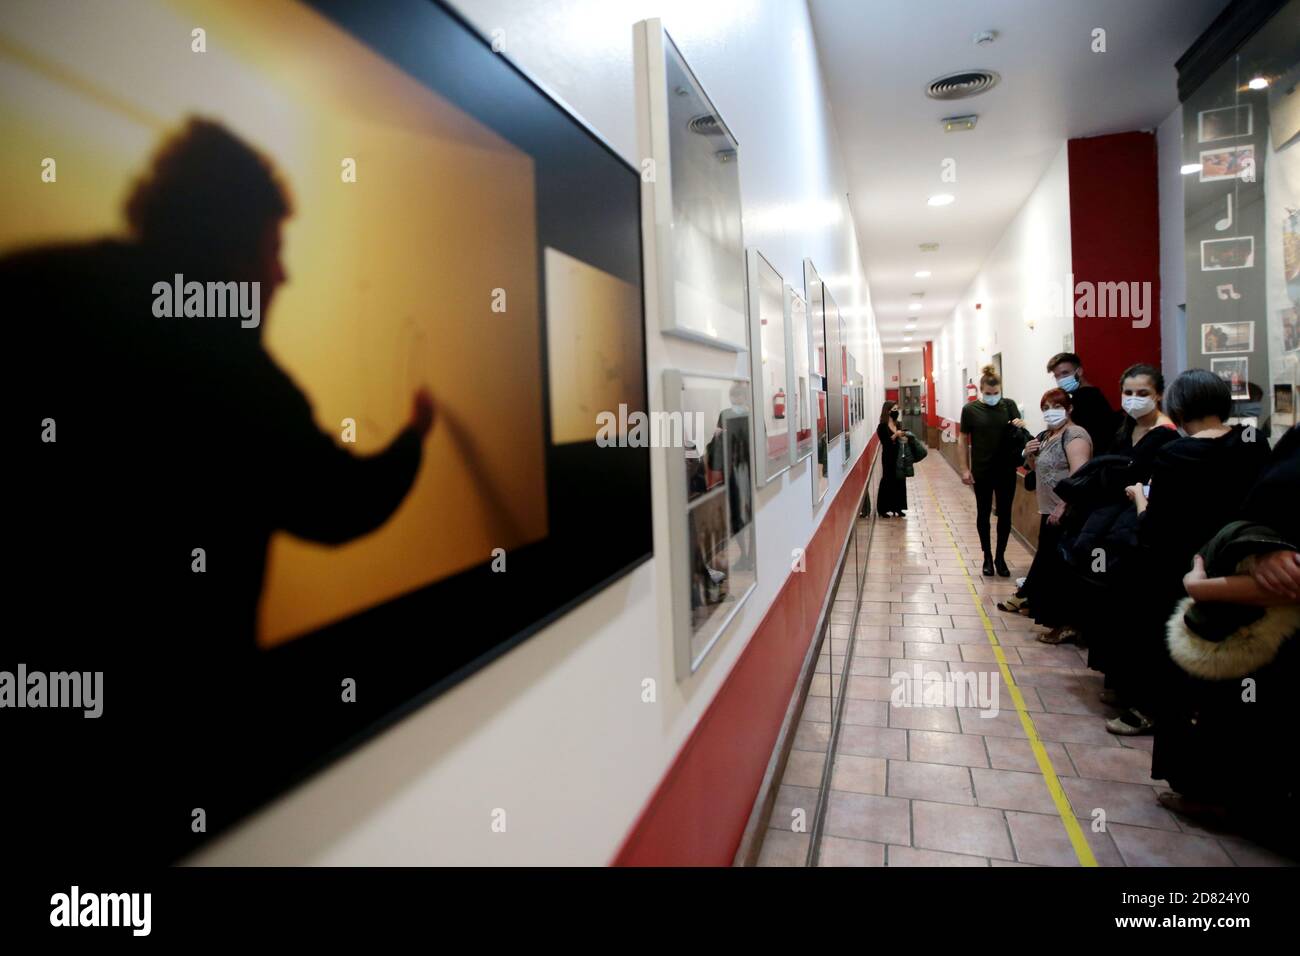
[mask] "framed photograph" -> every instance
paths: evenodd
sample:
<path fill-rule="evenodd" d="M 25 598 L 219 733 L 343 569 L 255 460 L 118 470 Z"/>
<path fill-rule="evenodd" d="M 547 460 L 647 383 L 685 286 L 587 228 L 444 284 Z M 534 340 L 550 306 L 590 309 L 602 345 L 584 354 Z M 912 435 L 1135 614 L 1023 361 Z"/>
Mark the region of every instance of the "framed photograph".
<path fill-rule="evenodd" d="M 1249 399 L 1249 384 L 1248 361 L 1247 357 L 1233 357 L 1231 358 L 1211 358 L 1211 371 L 1230 385 L 1233 401 Z"/>
<path fill-rule="evenodd" d="M 838 308 L 830 292 L 823 284 L 824 318 L 827 342 L 827 388 L 829 441 L 833 444 L 846 428 L 843 406 L 844 385 L 843 381 L 844 371 L 843 327 Z"/>
<path fill-rule="evenodd" d="M 1279 320 L 1281 327 L 1282 348 L 1284 353 L 1293 353 L 1300 350 L 1300 310 L 1294 306 L 1279 311 Z"/>
<path fill-rule="evenodd" d="M 642 156 L 649 157 L 653 174 L 642 177 L 645 242 L 650 253 L 646 280 L 656 283 L 663 332 L 734 351 L 748 349 L 745 303 L 745 257 L 737 142 L 658 18 L 636 23 L 634 43 L 638 80 L 645 88 L 638 96 Z"/>
<path fill-rule="evenodd" d="M 1231 353 L 1254 352 L 1254 323 L 1250 321 L 1234 322 L 1202 323 L 1202 354 Z"/>
<path fill-rule="evenodd" d="M 1254 267 L 1254 236 L 1249 236 L 1209 240 L 1202 240 L 1200 244 L 1202 271 L 1220 271 L 1250 268 Z"/>
<path fill-rule="evenodd" d="M 793 465 L 793 450 L 790 425 L 792 408 L 790 378 L 793 363 L 789 357 L 790 344 L 785 309 L 784 282 L 775 269 L 756 248 L 748 250 L 748 305 L 750 318 L 752 347 L 750 351 L 755 406 L 763 412 L 754 416 L 756 479 L 760 488 Z"/>
<path fill-rule="evenodd" d="M 1243 104 L 1198 112 L 1198 142 L 1203 143 L 1253 135 L 1253 115 L 1251 103 Z"/>
<path fill-rule="evenodd" d="M 30 223 L 57 221 L 12 190 L 0 221 L 0 254 L 24 265 L 4 270 L 13 302 L 83 331 L 93 313 L 99 329 L 28 353 L 13 385 L 38 408 L 59 382 L 59 457 L 43 461 L 32 520 L 10 528 L 35 569 L 11 582 L 42 625 L 30 646 L 11 636 L 11 659 L 57 661 L 106 673 L 108 706 L 92 747 L 63 738 L 71 722 L 44 721 L 30 735 L 41 752 L 78 755 L 73 779 L 54 766 L 26 768 L 48 793 L 75 792 L 79 840 L 114 831 L 131 835 L 130 866 L 169 863 L 530 638 L 652 557 L 650 451 L 601 428 L 602 417 L 647 413 L 639 172 L 441 2 L 383 5 L 268 1 L 221 6 L 221 53 L 185 70 L 164 23 L 176 13 L 165 0 L 138 0 L 111 13 L 132 43 L 102 45 L 98 17 L 68 17 L 57 30 L 5 32 L 6 68 L 23 84 L 25 109 L 0 115 L 4 143 L 22 153 L 53 136 L 68 167 L 93 170 L 58 220 L 58 255 L 30 243 Z M 213 318 L 153 319 L 157 286 L 135 293 L 101 276 L 229 276 L 229 249 L 209 239 L 278 224 L 292 197 L 278 293 L 264 280 L 251 324 L 225 307 Z M 95 234 L 135 188 L 148 189 L 151 222 L 101 243 Z M 108 406 L 151 422 L 151 440 L 123 447 Z M 132 769 L 86 796 L 85 780 L 110 780 L 89 749 Z M 82 562 L 85 540 L 111 542 L 112 562 Z M 204 833 L 189 826 L 196 799 L 208 810 Z"/>
<path fill-rule="evenodd" d="M 1294 390 L 1291 383 L 1275 383 L 1273 387 L 1273 407 L 1272 424 L 1281 428 L 1288 428 L 1293 426 L 1296 421 L 1294 398 Z"/>
<path fill-rule="evenodd" d="M 1241 179 L 1249 182 L 1255 179 L 1255 158 L 1253 145 L 1223 147 L 1211 150 L 1204 150 L 1199 153 L 1201 168 L 1199 176 L 1200 182 Z"/>
<path fill-rule="evenodd" d="M 812 492 L 814 504 L 821 503 L 829 488 L 829 443 L 826 318 L 824 285 L 811 259 L 804 258 L 805 295 L 808 305 L 808 319 L 810 331 L 810 352 L 812 363 L 810 374 L 815 422 L 816 462 L 813 472 Z"/>
<path fill-rule="evenodd" d="M 795 430 L 795 463 L 799 462 L 810 456 L 815 449 L 813 392 L 812 387 L 811 340 L 807 302 L 788 283 L 785 288 L 787 323 L 792 346 L 793 361 L 792 365 L 791 408 L 787 413 Z"/>
<path fill-rule="evenodd" d="M 682 441 L 670 444 L 667 472 L 670 529 L 675 662 L 678 679 L 685 679 L 699 667 L 756 586 L 757 572 L 754 512 L 754 484 L 751 465 L 754 436 L 750 379 L 666 370 L 664 404 L 667 418 L 681 422 Z"/>

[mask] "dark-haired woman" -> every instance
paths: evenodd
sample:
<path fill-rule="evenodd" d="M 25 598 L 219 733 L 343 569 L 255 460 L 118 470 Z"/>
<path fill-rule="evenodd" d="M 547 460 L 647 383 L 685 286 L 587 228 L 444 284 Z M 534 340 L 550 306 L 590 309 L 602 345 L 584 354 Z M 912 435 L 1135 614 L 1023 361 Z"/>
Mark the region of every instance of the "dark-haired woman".
<path fill-rule="evenodd" d="M 1119 696 L 1128 707 L 1123 714 L 1107 722 L 1107 729 L 1120 736 L 1150 733 L 1164 702 L 1168 658 L 1165 648 L 1165 626 L 1178 601 L 1184 596 L 1183 577 L 1192 569 L 1195 553 L 1234 518 L 1268 462 L 1269 445 L 1261 435 L 1225 424 L 1231 414 L 1232 402 L 1230 387 L 1216 375 L 1200 368 L 1181 373 L 1166 393 L 1167 414 L 1187 436 L 1167 443 L 1154 457 L 1149 485 L 1134 484 L 1125 489 L 1138 514 L 1139 576 L 1130 580 L 1130 598 L 1125 604 L 1131 617 L 1130 636 L 1116 652 L 1112 671 Z"/>
<path fill-rule="evenodd" d="M 977 506 L 976 525 L 983 551 L 983 575 L 1009 577 L 1010 571 L 1005 562 L 1005 551 L 1011 533 L 1012 504 L 1017 484 L 1017 469 L 1020 463 L 1023 444 L 1015 439 L 1024 426 L 1017 404 L 1002 396 L 1001 382 L 994 365 L 983 367 L 980 380 L 981 394 L 977 401 L 967 403 L 962 410 L 958 443 L 958 456 L 963 468 L 962 481 L 974 488 Z M 996 554 L 992 551 L 990 541 L 990 517 L 995 497 L 998 513 Z"/>
<path fill-rule="evenodd" d="M 908 507 L 906 484 L 906 479 L 897 475 L 899 443 L 905 440 L 906 433 L 897 422 L 900 414 L 897 403 L 885 402 L 882 407 L 877 432 L 881 446 L 882 473 L 877 493 L 876 511 L 880 517 L 904 516 Z"/>
<path fill-rule="evenodd" d="M 1036 438 L 1027 443 L 1024 450 L 1026 464 L 1035 470 L 1037 503 L 1040 516 L 1039 538 L 1034 558 L 1022 589 L 1036 622 L 1052 629 L 1038 638 L 1042 643 L 1057 644 L 1074 640 L 1077 635 L 1070 618 L 1071 603 L 1062 592 L 1065 582 L 1065 570 L 1059 547 L 1062 520 L 1066 506 L 1055 491 L 1056 485 L 1086 463 L 1092 457 L 1092 441 L 1088 432 L 1071 420 L 1072 396 L 1062 388 L 1053 388 L 1042 396 L 1040 407 L 1047 429 L 1041 440 Z"/>

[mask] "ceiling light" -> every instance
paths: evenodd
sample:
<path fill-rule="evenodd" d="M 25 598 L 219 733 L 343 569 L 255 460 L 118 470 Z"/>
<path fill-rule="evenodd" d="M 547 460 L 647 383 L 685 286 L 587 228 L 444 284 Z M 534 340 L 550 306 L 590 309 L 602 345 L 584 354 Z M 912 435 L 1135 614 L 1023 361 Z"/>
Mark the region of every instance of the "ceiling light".
<path fill-rule="evenodd" d="M 927 201 L 928 205 L 933 206 L 945 206 L 955 202 L 955 197 L 950 194 L 937 194 L 930 197 Z"/>
<path fill-rule="evenodd" d="M 910 311 L 919 311 L 922 307 L 921 303 L 917 302 L 909 304 L 908 309 Z"/>
<path fill-rule="evenodd" d="M 920 251 L 924 253 L 936 252 L 939 247 L 939 242 L 921 242 L 919 246 Z"/>
<path fill-rule="evenodd" d="M 943 118 L 941 121 L 945 133 L 949 133 L 973 130 L 976 126 L 978 119 L 976 114 L 963 115 Z"/>
<path fill-rule="evenodd" d="M 1180 167 L 1180 173 L 1183 175 L 1188 175 L 1199 172 L 1202 168 L 1201 163 L 1195 163 L 1193 164 L 1186 164 Z"/>
<path fill-rule="evenodd" d="M 1248 88 L 1252 90 L 1265 90 L 1269 85 L 1269 81 L 1266 77 L 1258 76 L 1249 81 Z"/>
<path fill-rule="evenodd" d="M 904 346 L 900 348 L 901 353 L 902 352 L 906 352 L 910 351 L 910 347 L 908 346 Z"/>
<path fill-rule="evenodd" d="M 917 271 L 914 275 L 917 278 L 928 278 L 931 276 L 931 272 L 927 270 Z"/>
<path fill-rule="evenodd" d="M 985 46 L 995 41 L 999 35 L 997 31 L 993 30 L 985 30 L 975 34 L 973 39 L 975 44 L 981 46 Z"/>

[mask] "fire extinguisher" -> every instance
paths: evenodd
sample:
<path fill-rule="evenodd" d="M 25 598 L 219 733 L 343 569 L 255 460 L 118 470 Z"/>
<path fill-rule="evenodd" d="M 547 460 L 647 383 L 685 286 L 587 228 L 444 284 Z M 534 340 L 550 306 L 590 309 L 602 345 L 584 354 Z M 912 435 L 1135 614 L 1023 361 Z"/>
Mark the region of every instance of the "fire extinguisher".
<path fill-rule="evenodd" d="M 967 401 L 972 402 L 976 400 L 978 396 L 978 390 L 973 382 L 968 382 L 966 389 Z"/>
<path fill-rule="evenodd" d="M 786 404 L 786 396 L 783 388 L 779 388 L 775 394 L 773 400 L 774 419 L 781 420 L 785 418 Z"/>

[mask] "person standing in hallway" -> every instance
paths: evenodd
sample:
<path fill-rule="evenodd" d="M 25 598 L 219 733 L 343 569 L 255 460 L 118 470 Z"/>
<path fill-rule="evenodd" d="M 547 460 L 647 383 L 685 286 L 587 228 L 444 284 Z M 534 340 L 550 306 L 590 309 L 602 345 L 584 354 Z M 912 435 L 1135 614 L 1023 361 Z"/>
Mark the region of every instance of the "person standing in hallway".
<path fill-rule="evenodd" d="M 1047 370 L 1056 380 L 1057 387 L 1070 394 L 1072 402 L 1071 421 L 1088 432 L 1095 450 L 1108 448 L 1120 423 L 1116 413 L 1101 389 L 1088 383 L 1084 375 L 1081 358 L 1073 352 L 1063 352 L 1052 356 L 1047 365 Z"/>
<path fill-rule="evenodd" d="M 1011 532 L 1012 508 L 1021 456 L 1024 422 L 1014 401 L 1003 398 L 1001 381 L 994 365 L 987 365 L 982 370 L 980 381 L 980 400 L 966 404 L 962 410 L 958 443 L 958 459 L 963 465 L 962 481 L 974 488 L 977 504 L 977 528 L 983 552 L 982 574 L 987 575 L 1011 576 L 1005 561 L 1005 551 Z M 996 553 L 990 548 L 990 516 L 995 497 L 998 513 Z"/>
<path fill-rule="evenodd" d="M 1093 447 L 1087 431 L 1072 421 L 1070 393 L 1055 387 L 1043 395 L 1039 406 L 1048 429 L 1042 437 L 1031 440 L 1025 447 L 1025 464 L 1035 470 L 1037 505 L 1041 517 L 1037 550 L 1023 587 L 1036 623 L 1051 628 L 1050 632 L 1039 636 L 1041 643 L 1055 644 L 1074 640 L 1077 634 L 1068 618 L 1070 603 L 1060 592 L 1065 585 L 1063 561 L 1059 549 L 1065 505 L 1055 491 L 1055 486 L 1091 459 Z"/>
<path fill-rule="evenodd" d="M 882 472 L 877 494 L 876 510 L 879 517 L 904 516 L 908 506 L 906 484 L 906 479 L 897 475 L 899 444 L 907 439 L 907 434 L 898 423 L 900 411 L 896 402 L 885 402 L 882 407 L 877 432 L 882 451 Z"/>

